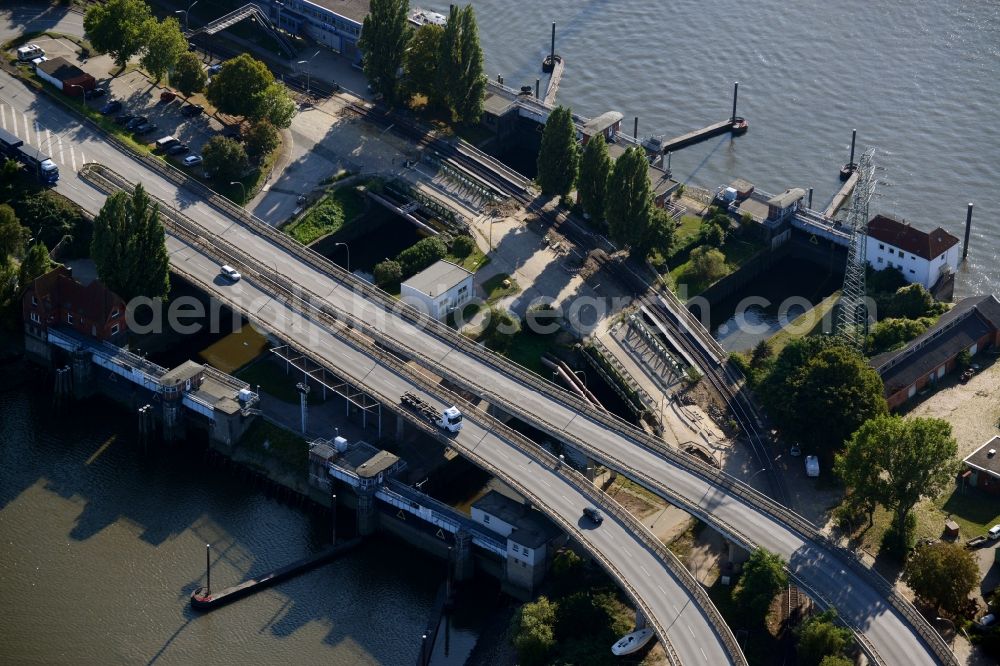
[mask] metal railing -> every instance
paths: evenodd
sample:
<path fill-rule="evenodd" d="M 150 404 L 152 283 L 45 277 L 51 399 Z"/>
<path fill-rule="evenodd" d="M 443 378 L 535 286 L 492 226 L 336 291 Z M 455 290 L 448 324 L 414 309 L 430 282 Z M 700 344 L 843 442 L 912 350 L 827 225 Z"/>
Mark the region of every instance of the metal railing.
<path fill-rule="evenodd" d="M 346 284 L 407 322 L 419 326 L 467 354 L 501 370 L 536 392 L 603 426 L 627 442 L 644 448 L 685 471 L 745 502 L 753 508 L 798 533 L 803 539 L 815 542 L 841 558 L 885 596 L 894 608 L 910 623 L 943 663 L 956 664 L 955 656 L 941 637 L 910 603 L 897 593 L 889 583 L 857 558 L 856 554 L 833 543 L 804 518 L 717 469 L 689 456 L 685 456 L 616 416 L 598 411 L 582 400 L 509 360 L 485 349 L 451 330 L 443 324 L 409 307 L 399 308 L 396 301 L 373 285 L 345 272 L 325 258 L 299 244 L 233 204 L 214 194 L 212 204 L 225 210 L 254 230 L 324 274 Z M 424 367 L 441 374 L 461 388 L 483 396 L 510 413 L 539 426 L 541 430 L 576 447 L 628 476 L 649 477 L 548 421 L 543 416 L 501 396 L 485 392 L 474 380 L 451 371 L 443 365 L 341 310 L 336 314 L 388 348 L 395 348 Z M 715 516 L 702 510 L 685 498 L 679 497 L 657 481 L 655 492 L 662 493 L 727 533 L 734 529 Z M 324 299 L 313 297 L 314 303 L 324 303 Z M 274 276 L 290 285 L 290 280 Z M 111 171 L 100 165 L 104 172 Z"/>

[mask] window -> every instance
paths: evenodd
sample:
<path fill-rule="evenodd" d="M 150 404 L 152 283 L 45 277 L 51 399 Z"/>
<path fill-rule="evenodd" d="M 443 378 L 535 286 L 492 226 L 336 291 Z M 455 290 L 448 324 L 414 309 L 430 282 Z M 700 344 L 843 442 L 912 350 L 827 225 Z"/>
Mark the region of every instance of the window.
<path fill-rule="evenodd" d="M 882 264 L 883 263 L 883 259 L 884 258 L 880 257 L 876 259 L 878 264 Z"/>
<path fill-rule="evenodd" d="M 32 295 L 31 300 L 31 302 L 33 306 L 37 306 L 38 304 L 36 297 L 33 293 Z"/>
<path fill-rule="evenodd" d="M 112 335 L 116 335 L 119 331 L 120 329 L 118 324 L 117 323 L 113 325 L 111 329 L 111 333 Z"/>
<path fill-rule="evenodd" d="M 880 250 L 884 250 L 885 249 L 885 245 L 881 243 L 880 242 L 879 246 L 878 246 Z"/>
<path fill-rule="evenodd" d="M 517 544 L 512 544 L 512 550 L 514 553 L 518 553 L 519 552 L 519 548 Z"/>
<path fill-rule="evenodd" d="M 909 272 L 911 274 L 915 274 L 915 270 L 914 269 L 910 269 Z"/>
<path fill-rule="evenodd" d="M 945 254 L 943 253 L 944 254 L 940 255 L 939 259 L 943 259 L 945 258 Z"/>
<path fill-rule="evenodd" d="M 110 318 L 114 319 L 118 317 L 120 313 L 118 308 L 115 308 L 111 313 Z"/>
<path fill-rule="evenodd" d="M 911 254 L 910 257 L 911 260 L 916 260 L 916 257 L 915 256 Z"/>
<path fill-rule="evenodd" d="M 39 323 L 40 323 L 40 318 L 38 314 L 36 312 L 32 311 L 30 314 L 30 318 L 32 322 Z"/>
<path fill-rule="evenodd" d="M 892 255 L 894 254 L 894 249 L 890 248 L 888 251 L 889 254 Z"/>
<path fill-rule="evenodd" d="M 67 313 L 66 316 L 66 320 L 68 324 L 73 324 L 73 317 L 71 313 Z"/>
<path fill-rule="evenodd" d="M 490 515 L 486 514 L 484 514 L 483 518 L 483 522 L 486 523 L 490 523 Z"/>

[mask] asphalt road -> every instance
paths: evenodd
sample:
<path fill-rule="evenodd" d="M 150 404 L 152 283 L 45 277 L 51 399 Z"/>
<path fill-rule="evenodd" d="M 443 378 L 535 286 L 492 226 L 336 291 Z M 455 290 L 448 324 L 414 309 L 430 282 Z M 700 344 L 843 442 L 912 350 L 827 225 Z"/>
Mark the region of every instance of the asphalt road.
<path fill-rule="evenodd" d="M 103 163 L 134 181 L 141 181 L 149 192 L 179 209 L 206 229 L 257 257 L 294 282 L 307 286 L 333 307 L 347 311 L 379 329 L 386 336 L 417 349 L 434 363 L 434 372 L 474 380 L 484 392 L 504 396 L 516 403 L 518 416 L 544 430 L 554 429 L 593 445 L 663 483 L 691 504 L 732 526 L 756 544 L 783 555 L 793 572 L 835 605 L 843 618 L 860 630 L 888 663 L 935 664 L 936 660 L 917 634 L 869 583 L 823 547 L 806 540 L 771 517 L 696 476 L 559 402 L 536 392 L 477 358 L 469 356 L 362 298 L 333 279 L 314 270 L 185 191 L 179 189 L 96 137 L 65 111 L 43 97 L 38 97 L 8 76 L 0 72 L 0 120 L 8 122 L 15 116 L 51 147 L 52 134 L 90 160 Z M 686 664 L 728 662 L 717 635 L 702 611 L 690 603 L 682 587 L 623 525 L 609 518 L 601 528 L 578 533 L 582 543 L 607 555 L 624 574 L 667 629 L 667 636 Z M 405 382 L 317 325 L 299 320 L 247 282 L 232 286 L 216 281 L 217 261 L 171 243 L 172 261 L 199 276 L 211 291 L 244 297 L 248 311 L 271 322 L 284 336 L 307 340 L 308 347 L 384 395 L 394 396 L 407 389 Z M 526 490 L 544 500 L 546 509 L 575 524 L 587 500 L 565 481 L 532 465 L 513 446 L 469 424 L 457 443 L 505 471 Z M 55 156 L 63 175 L 57 189 L 95 214 L 105 197 L 78 177 L 71 165 Z"/>

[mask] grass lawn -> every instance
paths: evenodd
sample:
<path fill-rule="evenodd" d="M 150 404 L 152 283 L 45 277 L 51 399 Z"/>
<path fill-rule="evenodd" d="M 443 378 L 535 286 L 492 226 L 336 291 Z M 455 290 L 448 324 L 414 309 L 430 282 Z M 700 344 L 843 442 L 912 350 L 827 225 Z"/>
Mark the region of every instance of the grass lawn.
<path fill-rule="evenodd" d="M 305 246 L 323 237 L 336 232 L 363 212 L 365 208 L 365 200 L 354 188 L 344 187 L 333 191 L 320 200 L 304 215 L 283 229 L 283 230 Z"/>
<path fill-rule="evenodd" d="M 462 267 L 474 273 L 481 268 L 489 263 L 491 259 L 486 255 L 477 247 L 465 257 L 460 257 L 456 255 L 450 254 L 445 257 L 446 260 Z"/>
<path fill-rule="evenodd" d="M 682 216 L 680 225 L 674 230 L 674 244 L 678 246 L 685 245 L 689 240 L 697 235 L 703 221 L 701 217 L 696 215 L 687 214 Z"/>
<path fill-rule="evenodd" d="M 809 310 L 803 313 L 791 322 L 789 326 L 780 330 L 770 338 L 770 341 L 775 357 L 793 340 L 822 332 L 823 320 L 833 309 L 839 299 L 841 293 L 839 289 Z"/>
<path fill-rule="evenodd" d="M 262 358 L 237 372 L 235 376 L 250 384 L 256 390 L 257 385 L 264 392 L 275 398 L 284 402 L 295 404 L 299 403 L 299 394 L 295 387 L 296 383 L 301 381 L 300 373 L 292 367 L 287 375 L 279 363 L 266 358 Z M 309 393 L 309 404 L 316 404 L 320 403 L 320 393 L 314 390 Z"/>
<path fill-rule="evenodd" d="M 693 279 L 688 275 L 690 264 L 688 259 L 669 270 L 669 282 L 673 285 L 687 284 L 687 290 L 686 297 L 689 298 L 701 293 L 711 285 L 736 271 L 750 258 L 765 248 L 762 242 L 744 240 L 732 237 L 725 241 L 720 250 L 726 258 L 726 273 L 713 281 Z"/>
<path fill-rule="evenodd" d="M 552 372 L 542 364 L 540 358 L 544 353 L 552 351 L 555 341 L 555 335 L 540 335 L 527 331 L 522 330 L 515 335 L 505 355 L 511 360 L 531 370 L 542 377 L 550 377 Z"/>
<path fill-rule="evenodd" d="M 258 418 L 250 427 L 240 441 L 240 446 L 261 456 L 275 459 L 291 471 L 304 474 L 307 470 L 308 464 L 308 445 L 304 439 L 284 429 Z"/>
<path fill-rule="evenodd" d="M 461 314 L 462 324 L 470 322 L 475 315 L 482 309 L 482 305 L 478 302 L 471 302 L 459 308 L 448 315 L 446 319 L 446 324 L 453 328 L 458 328 L 457 315 Z"/>
<path fill-rule="evenodd" d="M 483 283 L 483 288 L 486 293 L 486 299 L 488 303 L 492 303 L 502 298 L 519 293 L 521 289 L 514 278 L 505 273 L 500 273 L 490 278 Z M 509 280 L 509 287 L 503 287 L 504 280 Z"/>

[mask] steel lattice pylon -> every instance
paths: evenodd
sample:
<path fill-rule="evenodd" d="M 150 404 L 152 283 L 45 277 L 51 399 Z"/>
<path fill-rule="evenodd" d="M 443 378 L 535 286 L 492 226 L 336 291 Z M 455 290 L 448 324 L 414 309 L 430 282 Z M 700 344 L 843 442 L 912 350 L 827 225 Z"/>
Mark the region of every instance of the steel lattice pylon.
<path fill-rule="evenodd" d="M 866 298 L 866 266 L 867 228 L 869 217 L 869 204 L 875 193 L 877 182 L 874 171 L 874 148 L 869 148 L 860 158 L 856 168 L 858 180 L 854 190 L 851 208 L 848 215 L 847 224 L 850 230 L 851 238 L 837 321 L 837 334 L 848 344 L 859 351 L 863 350 L 868 330 L 869 316 Z"/>

